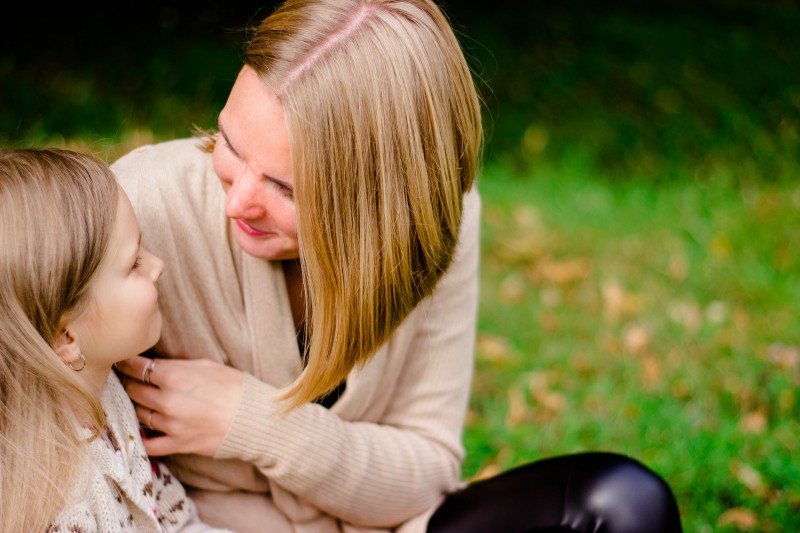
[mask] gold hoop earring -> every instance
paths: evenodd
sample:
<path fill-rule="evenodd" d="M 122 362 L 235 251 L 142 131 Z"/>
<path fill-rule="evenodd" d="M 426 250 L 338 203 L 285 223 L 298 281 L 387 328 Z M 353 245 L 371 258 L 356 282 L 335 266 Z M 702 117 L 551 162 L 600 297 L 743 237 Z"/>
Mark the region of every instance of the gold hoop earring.
<path fill-rule="evenodd" d="M 79 352 L 79 356 L 82 362 L 82 365 L 78 368 L 73 367 L 73 362 L 68 363 L 68 366 L 74 371 L 79 372 L 83 370 L 85 368 L 86 364 L 86 359 L 83 354 Z"/>

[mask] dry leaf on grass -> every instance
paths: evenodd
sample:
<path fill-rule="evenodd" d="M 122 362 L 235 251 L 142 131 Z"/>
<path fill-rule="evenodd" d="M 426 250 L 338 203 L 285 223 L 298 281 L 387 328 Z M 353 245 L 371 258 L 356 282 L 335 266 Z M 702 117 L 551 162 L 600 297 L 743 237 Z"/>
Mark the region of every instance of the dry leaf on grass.
<path fill-rule="evenodd" d="M 777 343 L 769 346 L 768 351 L 769 359 L 780 368 L 783 370 L 790 370 L 797 369 L 800 361 L 800 347 L 791 345 Z"/>
<path fill-rule="evenodd" d="M 663 376 L 662 366 L 659 360 L 654 357 L 645 357 L 642 361 L 642 379 L 644 387 L 648 389 L 658 384 L 662 380 Z"/>
<path fill-rule="evenodd" d="M 505 278 L 500 284 L 498 291 L 498 296 L 500 300 L 506 303 L 516 303 L 523 299 L 528 290 L 528 285 L 524 277 L 518 273 L 513 273 Z"/>
<path fill-rule="evenodd" d="M 481 480 L 490 478 L 495 476 L 501 472 L 501 468 L 497 464 L 493 463 L 487 463 L 481 467 L 477 473 L 471 478 L 470 482 L 473 482 Z"/>
<path fill-rule="evenodd" d="M 764 496 L 768 491 L 768 487 L 764 481 L 759 471 L 753 467 L 737 460 L 732 460 L 729 466 L 732 473 L 737 480 L 744 485 L 751 491 L 758 496 Z"/>
<path fill-rule="evenodd" d="M 529 411 L 524 392 L 516 387 L 512 387 L 508 393 L 508 410 L 505 422 L 506 427 L 511 428 L 515 428 L 522 424 L 526 419 Z"/>
<path fill-rule="evenodd" d="M 480 332 L 477 337 L 477 356 L 488 361 L 498 361 L 506 359 L 509 355 L 510 351 L 510 344 L 507 338 Z"/>
<path fill-rule="evenodd" d="M 625 346 L 626 350 L 632 353 L 642 353 L 650 344 L 651 334 L 645 326 L 633 324 L 626 328 L 623 334 L 623 345 Z"/>
<path fill-rule="evenodd" d="M 757 515 L 751 510 L 744 508 L 733 508 L 726 511 L 718 518 L 717 523 L 718 527 L 730 526 L 734 526 L 742 530 L 750 530 L 756 527 L 758 523 Z"/>
<path fill-rule="evenodd" d="M 758 410 L 760 411 L 755 411 L 745 414 L 740 421 L 738 427 L 743 433 L 754 434 L 763 434 L 767 426 L 767 417 L 765 412 Z"/>
<path fill-rule="evenodd" d="M 539 281 L 546 281 L 561 285 L 567 284 L 587 278 L 590 270 L 588 261 L 585 259 L 575 259 L 560 261 L 556 261 L 546 258 L 539 262 L 531 272 L 530 274 L 533 279 Z"/>
<path fill-rule="evenodd" d="M 615 281 L 608 281 L 603 284 L 601 288 L 604 314 L 607 319 L 614 321 L 626 317 L 634 316 L 640 311 L 642 304 L 640 298 L 633 294 L 626 292 L 620 284 Z"/>

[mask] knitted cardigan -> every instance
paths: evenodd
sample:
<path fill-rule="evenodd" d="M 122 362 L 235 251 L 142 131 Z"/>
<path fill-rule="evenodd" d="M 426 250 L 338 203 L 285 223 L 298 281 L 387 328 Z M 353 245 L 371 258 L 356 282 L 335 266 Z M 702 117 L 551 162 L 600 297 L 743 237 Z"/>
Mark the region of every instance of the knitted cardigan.
<path fill-rule="evenodd" d="M 111 165 L 135 208 L 143 234 L 143 245 L 165 261 L 165 271 L 159 283 L 164 327 L 156 352 L 172 358 L 209 358 L 240 369 L 246 374 L 237 414 L 214 457 L 183 455 L 170 458 L 170 467 L 187 487 L 204 520 L 241 532 L 308 533 L 386 531 L 421 532 L 444 494 L 461 486 L 462 436 L 472 378 L 477 310 L 480 200 L 476 188 L 465 195 L 459 242 L 454 260 L 432 295 L 421 302 L 369 361 L 350 372 L 345 391 L 330 410 L 318 404 L 305 404 L 283 417 L 276 397 L 301 373 L 301 360 L 281 263 L 247 256 L 234 242 L 225 213 L 225 196 L 208 155 L 198 150 L 199 139 L 180 139 L 137 148 Z"/>
<path fill-rule="evenodd" d="M 69 495 L 68 505 L 58 513 L 48 531 L 52 533 L 171 532 L 194 533 L 228 531 L 214 528 L 200 522 L 195 505 L 188 499 L 183 487 L 171 474 L 165 465 L 157 461 L 150 462 L 142 442 L 139 424 L 132 404 L 116 375 L 111 371 L 101 398 L 107 422 L 101 433 L 93 438 L 94 431 L 86 428 L 88 460 L 87 467 L 81 470 Z"/>

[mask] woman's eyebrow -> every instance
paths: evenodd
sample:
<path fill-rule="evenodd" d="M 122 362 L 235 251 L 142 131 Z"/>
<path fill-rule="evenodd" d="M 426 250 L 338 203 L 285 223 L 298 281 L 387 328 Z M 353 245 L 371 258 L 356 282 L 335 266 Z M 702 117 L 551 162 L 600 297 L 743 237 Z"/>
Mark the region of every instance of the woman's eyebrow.
<path fill-rule="evenodd" d="M 217 121 L 217 126 L 220 133 L 225 141 L 227 145 L 234 154 L 238 157 L 240 157 L 238 153 L 232 144 L 229 138 L 225 132 L 219 119 L 219 117 Z"/>

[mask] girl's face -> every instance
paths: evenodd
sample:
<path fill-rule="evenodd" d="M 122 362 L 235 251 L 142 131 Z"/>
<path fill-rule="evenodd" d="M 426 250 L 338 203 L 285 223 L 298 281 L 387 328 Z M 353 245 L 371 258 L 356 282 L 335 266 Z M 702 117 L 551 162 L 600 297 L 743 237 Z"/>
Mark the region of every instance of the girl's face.
<path fill-rule="evenodd" d="M 155 283 L 163 270 L 163 261 L 142 248 L 138 223 L 130 201 L 120 186 L 115 222 L 107 251 L 89 287 L 89 305 L 87 310 L 69 325 L 68 329 L 78 342 L 81 352 L 87 360 L 87 369 L 92 368 L 101 371 L 110 369 L 112 364 L 143 352 L 150 348 L 158 341 L 161 332 L 162 318 L 158 305 L 158 293 Z"/>
<path fill-rule="evenodd" d="M 245 66 L 240 72 L 218 121 L 219 133 L 213 154 L 213 164 L 226 195 L 226 215 L 230 217 L 233 237 L 245 252 L 252 256 L 269 260 L 285 260 L 299 258 L 299 251 L 295 213 L 294 186 L 288 136 L 282 105 L 266 88 L 252 68 Z"/>

